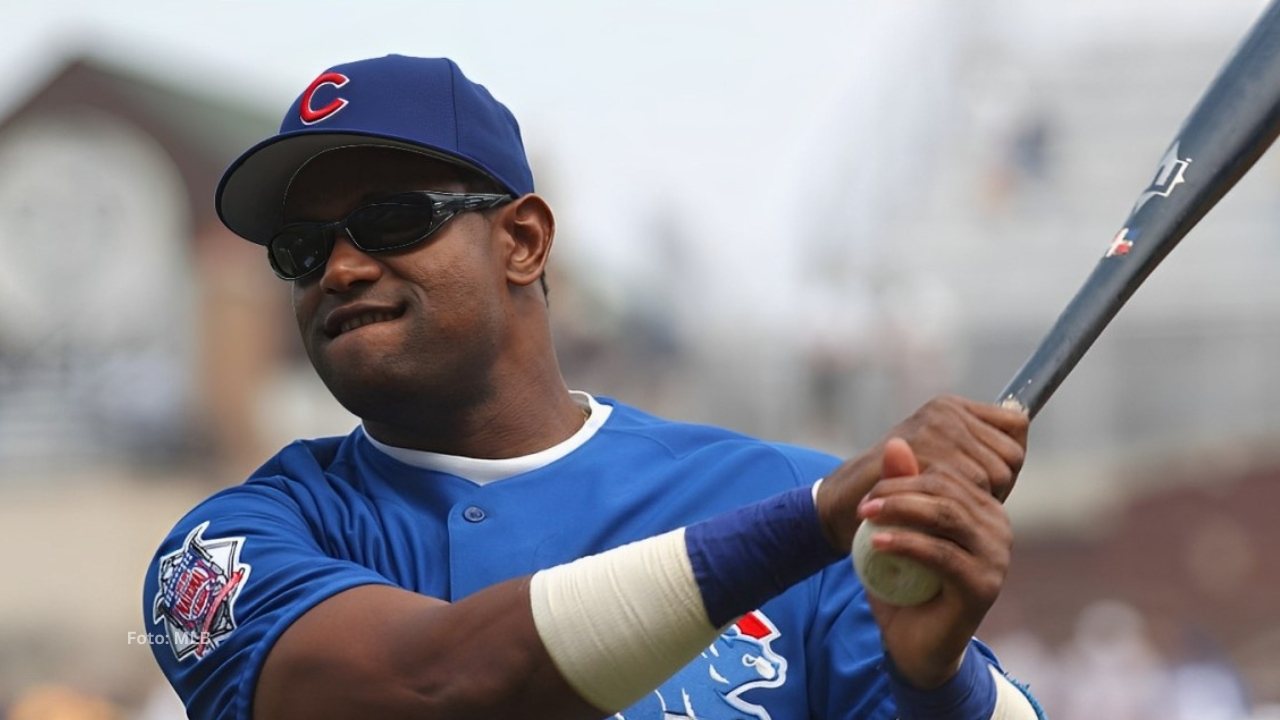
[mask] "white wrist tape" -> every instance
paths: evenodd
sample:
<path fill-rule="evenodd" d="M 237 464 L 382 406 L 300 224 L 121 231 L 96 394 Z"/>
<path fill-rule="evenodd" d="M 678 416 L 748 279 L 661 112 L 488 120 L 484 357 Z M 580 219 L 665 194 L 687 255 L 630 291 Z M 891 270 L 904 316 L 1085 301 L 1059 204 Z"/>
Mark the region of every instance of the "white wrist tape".
<path fill-rule="evenodd" d="M 693 659 L 713 642 L 721 631 L 710 624 L 686 549 L 684 528 L 536 573 L 531 580 L 531 601 L 535 626 L 552 660 L 571 687 L 596 708 L 612 713 L 629 707 Z"/>
<path fill-rule="evenodd" d="M 990 720 L 1038 720 L 1040 716 L 1024 693 L 994 667 L 989 667 L 990 671 L 995 679 L 996 695 L 996 702 Z"/>

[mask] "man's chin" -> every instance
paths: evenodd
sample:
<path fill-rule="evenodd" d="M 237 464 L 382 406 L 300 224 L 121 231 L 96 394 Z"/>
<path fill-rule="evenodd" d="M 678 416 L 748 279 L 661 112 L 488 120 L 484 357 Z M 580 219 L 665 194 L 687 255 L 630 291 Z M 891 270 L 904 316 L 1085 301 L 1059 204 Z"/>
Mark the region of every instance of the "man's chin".
<path fill-rule="evenodd" d="M 404 387 L 389 387 L 395 383 L 371 381 L 363 382 L 348 380 L 338 384 L 326 383 L 332 395 L 347 411 L 363 420 L 375 419 L 383 416 L 399 414 L 397 410 L 402 403 L 411 402 Z"/>
<path fill-rule="evenodd" d="M 329 367 L 317 367 L 318 374 L 329 391 L 342 406 L 357 416 L 364 418 L 382 408 L 406 401 L 412 393 L 413 383 L 398 372 L 394 363 L 387 362 L 385 358 L 370 357 L 366 361 L 349 366 L 345 363 L 342 372 Z"/>

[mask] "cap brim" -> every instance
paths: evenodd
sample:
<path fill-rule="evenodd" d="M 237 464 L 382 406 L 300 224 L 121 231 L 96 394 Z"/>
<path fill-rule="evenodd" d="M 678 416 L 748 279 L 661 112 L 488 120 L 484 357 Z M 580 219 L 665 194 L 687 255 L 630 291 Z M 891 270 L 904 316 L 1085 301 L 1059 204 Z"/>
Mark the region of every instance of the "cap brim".
<path fill-rule="evenodd" d="M 224 173 L 215 194 L 215 205 L 218 216 L 227 227 L 239 236 L 259 244 L 266 244 L 283 220 L 283 206 L 286 192 L 297 172 L 309 161 L 321 153 L 344 147 L 377 146 L 401 149 L 430 157 L 466 168 L 498 182 L 491 173 L 462 157 L 395 137 L 364 133 L 322 132 L 304 130 L 275 136 L 261 142 L 244 152 Z"/>

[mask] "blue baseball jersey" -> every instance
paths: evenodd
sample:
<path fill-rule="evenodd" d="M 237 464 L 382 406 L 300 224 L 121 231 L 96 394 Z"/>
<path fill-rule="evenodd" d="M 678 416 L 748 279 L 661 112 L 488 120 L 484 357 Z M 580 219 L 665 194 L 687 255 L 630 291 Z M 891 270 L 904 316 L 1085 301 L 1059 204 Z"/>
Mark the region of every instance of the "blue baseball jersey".
<path fill-rule="evenodd" d="M 145 575 L 144 613 L 156 659 L 194 718 L 250 718 L 256 682 L 271 646 L 294 621 L 327 597 L 356 586 L 384 583 L 453 602 L 489 586 L 702 520 L 718 513 L 817 481 L 840 462 L 835 457 L 791 446 L 768 443 L 718 428 L 665 421 L 614 401 L 600 399 L 596 416 L 608 418 L 575 439 L 571 452 L 490 483 L 407 462 L 375 443 L 359 428 L 345 437 L 294 442 L 241 484 L 215 494 L 186 515 L 163 542 Z M 625 720 L 702 719 L 894 718 L 878 630 L 849 562 L 837 562 L 741 618 L 691 664 L 617 718 Z"/>

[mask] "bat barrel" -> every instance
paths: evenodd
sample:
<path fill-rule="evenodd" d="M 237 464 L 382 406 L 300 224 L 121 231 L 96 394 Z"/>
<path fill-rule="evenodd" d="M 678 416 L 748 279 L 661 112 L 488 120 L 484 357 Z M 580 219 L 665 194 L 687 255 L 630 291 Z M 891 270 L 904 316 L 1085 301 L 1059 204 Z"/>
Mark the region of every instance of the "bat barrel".
<path fill-rule="evenodd" d="M 1150 185 L 1141 193 L 1121 229 L 1103 257 L 1041 343 L 1002 392 L 996 402 L 1017 407 L 1034 417 L 1140 284 L 1185 235 L 1252 166 L 1280 132 L 1280 0 L 1273 0 L 1250 30 L 1185 121 L 1162 160 Z"/>

